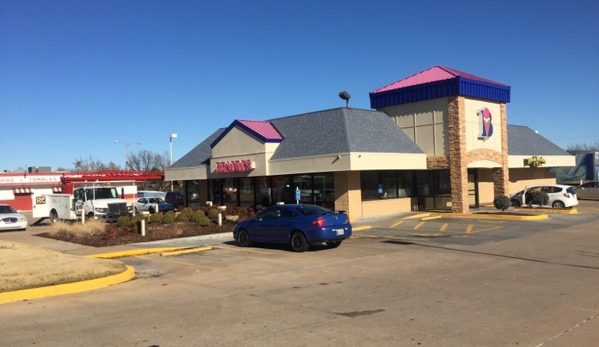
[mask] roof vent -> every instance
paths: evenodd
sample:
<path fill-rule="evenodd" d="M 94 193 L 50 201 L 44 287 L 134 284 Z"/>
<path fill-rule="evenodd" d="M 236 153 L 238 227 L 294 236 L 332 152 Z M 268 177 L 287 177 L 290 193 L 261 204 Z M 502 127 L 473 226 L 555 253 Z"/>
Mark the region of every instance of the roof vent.
<path fill-rule="evenodd" d="M 346 101 L 346 107 L 348 107 L 348 103 L 351 96 L 347 91 L 343 91 L 339 93 L 339 97 L 344 100 Z"/>

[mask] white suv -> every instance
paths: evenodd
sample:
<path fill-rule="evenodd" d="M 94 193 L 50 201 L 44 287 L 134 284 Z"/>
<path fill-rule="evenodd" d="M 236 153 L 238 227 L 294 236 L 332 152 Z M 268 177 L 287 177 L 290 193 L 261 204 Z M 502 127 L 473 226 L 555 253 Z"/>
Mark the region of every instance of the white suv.
<path fill-rule="evenodd" d="M 556 208 L 569 208 L 578 205 L 578 201 L 574 187 L 566 185 L 542 185 L 536 186 L 528 187 L 523 190 L 513 194 L 510 198 L 512 206 L 516 207 L 524 205 L 533 206 L 539 206 L 532 204 L 532 198 L 533 194 L 541 192 L 547 193 L 549 200 L 547 205 Z"/>

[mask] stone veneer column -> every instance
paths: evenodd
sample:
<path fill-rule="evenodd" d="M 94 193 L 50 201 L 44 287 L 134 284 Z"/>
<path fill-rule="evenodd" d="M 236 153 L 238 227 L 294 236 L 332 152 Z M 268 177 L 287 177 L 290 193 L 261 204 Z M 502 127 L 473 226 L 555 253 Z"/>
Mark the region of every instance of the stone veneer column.
<path fill-rule="evenodd" d="M 503 195 L 509 196 L 509 177 L 508 154 L 508 144 L 507 121 L 507 108 L 505 103 L 502 103 L 500 106 L 501 131 L 502 129 L 501 140 L 502 145 L 501 148 L 502 164 L 502 168 L 497 168 L 493 170 L 494 196 Z"/>
<path fill-rule="evenodd" d="M 465 163 L 466 147 L 466 131 L 465 108 L 465 101 L 464 97 L 458 96 L 449 98 L 448 109 L 449 135 L 449 162 L 452 202 L 452 212 L 459 213 L 469 213 L 468 192 L 468 181 L 467 164 Z"/>
<path fill-rule="evenodd" d="M 342 172 L 334 172 L 335 198 L 335 210 L 342 210 L 347 211 L 352 221 L 353 220 L 358 217 L 362 217 L 362 206 L 360 184 L 360 171 L 346 171 Z"/>

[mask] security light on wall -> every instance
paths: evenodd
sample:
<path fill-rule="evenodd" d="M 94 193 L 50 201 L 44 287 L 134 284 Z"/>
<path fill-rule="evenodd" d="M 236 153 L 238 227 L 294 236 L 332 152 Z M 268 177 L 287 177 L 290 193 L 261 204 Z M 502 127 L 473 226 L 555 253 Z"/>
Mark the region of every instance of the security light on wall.
<path fill-rule="evenodd" d="M 348 103 L 351 96 L 347 91 L 343 91 L 339 93 L 339 97 L 344 100 L 346 101 L 346 107 L 348 107 Z"/>

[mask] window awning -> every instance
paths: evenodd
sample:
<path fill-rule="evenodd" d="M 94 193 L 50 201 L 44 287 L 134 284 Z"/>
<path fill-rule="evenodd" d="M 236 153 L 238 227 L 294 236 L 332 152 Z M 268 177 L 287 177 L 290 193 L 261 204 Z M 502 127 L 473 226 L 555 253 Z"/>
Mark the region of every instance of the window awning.
<path fill-rule="evenodd" d="M 13 191 L 14 194 L 32 194 L 32 192 L 31 188 L 14 188 Z"/>
<path fill-rule="evenodd" d="M 62 188 L 60 187 L 53 187 L 52 190 L 53 193 L 62 193 Z"/>

